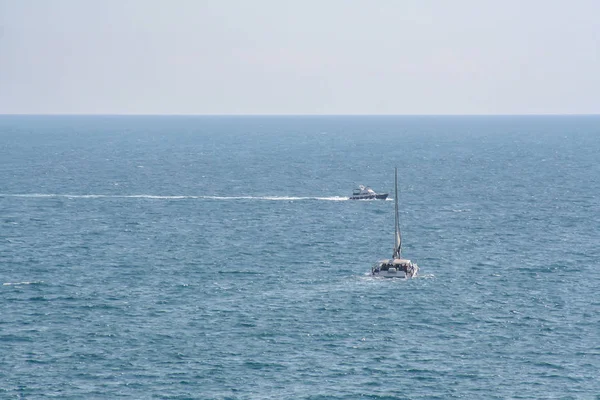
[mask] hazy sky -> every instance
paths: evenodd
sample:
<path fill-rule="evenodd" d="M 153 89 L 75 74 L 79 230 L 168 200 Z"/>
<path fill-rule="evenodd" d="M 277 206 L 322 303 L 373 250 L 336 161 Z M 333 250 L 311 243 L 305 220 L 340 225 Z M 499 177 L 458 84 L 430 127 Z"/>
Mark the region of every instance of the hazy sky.
<path fill-rule="evenodd" d="M 475 0 L 214 0 L 0 0 L 0 113 L 203 114 L 579 114 L 600 113 L 600 0 L 499 0 L 495 1 Z"/>

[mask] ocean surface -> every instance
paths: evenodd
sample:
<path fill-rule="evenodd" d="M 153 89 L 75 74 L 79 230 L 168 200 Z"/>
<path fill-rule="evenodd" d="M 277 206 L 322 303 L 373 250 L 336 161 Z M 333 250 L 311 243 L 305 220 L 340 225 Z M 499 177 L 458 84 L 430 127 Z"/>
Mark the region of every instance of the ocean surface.
<path fill-rule="evenodd" d="M 600 399 L 600 116 L 440 117 L 226 117 L 72 116 L 0 116 L 0 399 L 455 399 Z M 371 264 L 393 253 L 394 201 L 348 201 L 351 191 L 361 183 L 393 197 L 394 169 L 398 166 L 403 254 L 420 265 L 420 275 L 413 280 L 371 278 Z"/>

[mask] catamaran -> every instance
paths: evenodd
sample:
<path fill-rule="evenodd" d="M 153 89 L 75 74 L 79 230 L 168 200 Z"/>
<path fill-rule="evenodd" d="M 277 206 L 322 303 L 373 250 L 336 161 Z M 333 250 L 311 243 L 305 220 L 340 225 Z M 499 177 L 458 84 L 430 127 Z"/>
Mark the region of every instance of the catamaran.
<path fill-rule="evenodd" d="M 393 255 L 392 259 L 384 259 L 377 262 L 372 268 L 372 275 L 375 276 L 390 278 L 412 278 L 417 275 L 419 268 L 416 263 L 412 263 L 411 260 L 402 258 L 402 241 L 399 223 L 398 194 L 398 185 L 397 168 L 395 168 L 395 241 Z"/>

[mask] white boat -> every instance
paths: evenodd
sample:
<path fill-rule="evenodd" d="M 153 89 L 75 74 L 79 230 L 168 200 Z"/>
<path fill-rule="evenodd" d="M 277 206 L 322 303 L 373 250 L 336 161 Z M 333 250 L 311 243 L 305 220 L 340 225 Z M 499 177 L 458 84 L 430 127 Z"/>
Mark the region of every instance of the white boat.
<path fill-rule="evenodd" d="M 388 193 L 379 194 L 377 193 L 369 187 L 366 187 L 360 184 L 358 189 L 354 189 L 352 196 L 349 197 L 350 200 L 364 200 L 379 199 L 384 200 L 388 197 Z"/>
<path fill-rule="evenodd" d="M 398 188 L 397 167 L 395 171 L 395 239 L 394 250 L 392 259 L 384 259 L 377 262 L 372 268 L 372 275 L 375 276 L 390 278 L 412 278 L 417 275 L 419 268 L 416 263 L 412 263 L 411 260 L 402 258 L 402 243 L 399 222 L 398 199 Z"/>

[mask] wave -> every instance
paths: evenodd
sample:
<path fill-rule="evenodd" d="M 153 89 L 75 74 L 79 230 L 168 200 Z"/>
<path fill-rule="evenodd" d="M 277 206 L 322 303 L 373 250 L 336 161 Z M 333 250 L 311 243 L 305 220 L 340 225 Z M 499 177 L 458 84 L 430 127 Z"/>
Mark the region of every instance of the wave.
<path fill-rule="evenodd" d="M 311 196 L 205 196 L 183 195 L 152 195 L 148 194 L 130 195 L 115 195 L 93 194 L 80 195 L 76 194 L 45 194 L 34 193 L 30 194 L 0 194 L 0 197 L 42 198 L 57 198 L 80 199 L 115 198 L 148 199 L 165 200 L 195 199 L 218 200 L 255 200 L 278 201 L 302 201 L 307 200 L 330 201 L 345 201 L 350 199 L 348 197 L 332 196 L 323 197 Z"/>

